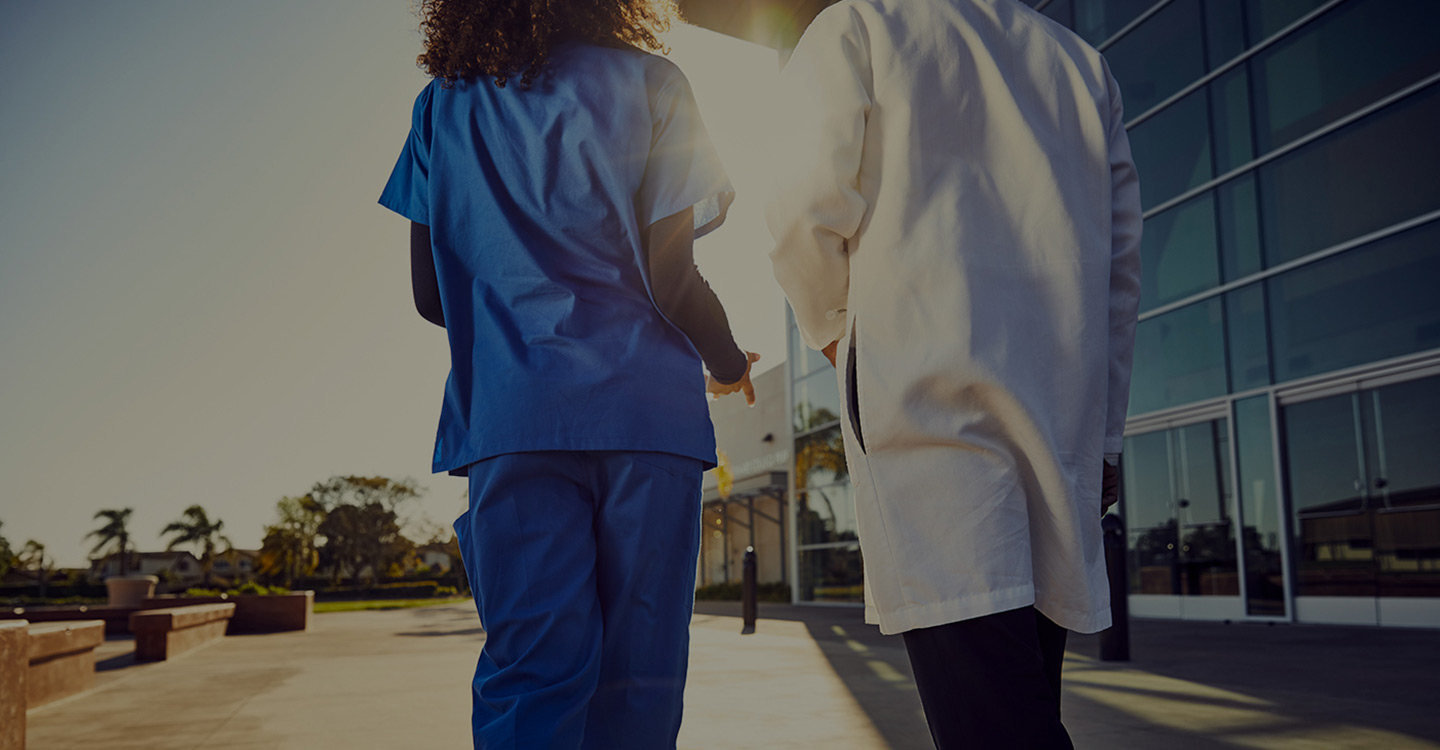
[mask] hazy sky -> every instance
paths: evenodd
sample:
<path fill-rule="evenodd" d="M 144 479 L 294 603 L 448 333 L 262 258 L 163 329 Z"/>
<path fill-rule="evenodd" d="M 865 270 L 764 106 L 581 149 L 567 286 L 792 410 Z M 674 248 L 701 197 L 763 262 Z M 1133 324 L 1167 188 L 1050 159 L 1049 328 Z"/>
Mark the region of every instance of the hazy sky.
<path fill-rule="evenodd" d="M 420 49 L 415 19 L 406 0 L 249 0 L 242 2 L 8 0 L 0 5 L 0 519 L 12 546 L 38 539 L 66 566 L 84 565 L 97 509 L 135 507 L 131 530 L 141 549 L 160 549 L 159 529 L 196 502 L 218 517 L 237 546 L 256 548 L 276 502 L 334 474 L 414 476 L 430 491 L 415 518 L 446 526 L 462 507 L 463 480 L 428 474 L 435 423 L 448 362 L 443 332 L 418 318 L 409 295 L 407 223 L 374 203 L 404 140 L 414 97 L 426 80 L 412 62 Z M 783 300 L 769 275 L 768 242 L 752 190 L 768 159 L 753 149 L 773 97 L 774 52 L 701 31 L 683 28 L 673 35 L 674 56 L 690 76 L 709 128 L 740 194 L 727 227 L 700 242 L 699 261 L 729 309 L 740 345 L 762 352 L 765 367 L 784 361 Z"/>

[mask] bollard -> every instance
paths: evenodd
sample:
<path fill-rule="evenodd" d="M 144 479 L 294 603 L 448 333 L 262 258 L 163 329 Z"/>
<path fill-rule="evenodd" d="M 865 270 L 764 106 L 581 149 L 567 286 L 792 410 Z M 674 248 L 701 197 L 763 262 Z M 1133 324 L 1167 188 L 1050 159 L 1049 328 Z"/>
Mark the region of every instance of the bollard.
<path fill-rule="evenodd" d="M 1105 661 L 1128 661 L 1130 657 L 1129 619 L 1128 612 L 1128 582 L 1124 524 L 1118 514 L 1108 514 L 1102 518 L 1102 529 L 1112 612 L 1112 626 L 1099 634 L 1100 660 Z"/>
<path fill-rule="evenodd" d="M 756 556 L 753 546 L 747 546 L 743 562 L 742 607 L 743 628 L 742 634 L 754 634 L 757 615 L 757 573 Z"/>

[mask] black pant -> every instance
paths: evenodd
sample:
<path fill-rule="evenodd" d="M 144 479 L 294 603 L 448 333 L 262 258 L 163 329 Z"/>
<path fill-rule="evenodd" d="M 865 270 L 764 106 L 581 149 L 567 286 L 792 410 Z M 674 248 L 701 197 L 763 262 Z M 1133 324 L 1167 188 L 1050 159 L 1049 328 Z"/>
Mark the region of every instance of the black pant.
<path fill-rule="evenodd" d="M 1073 750 L 1073 745 L 1061 722 L 1060 710 L 1062 661 L 1067 632 L 1030 606 L 974 619 L 908 631 L 903 635 L 932 737 L 939 750 Z"/>

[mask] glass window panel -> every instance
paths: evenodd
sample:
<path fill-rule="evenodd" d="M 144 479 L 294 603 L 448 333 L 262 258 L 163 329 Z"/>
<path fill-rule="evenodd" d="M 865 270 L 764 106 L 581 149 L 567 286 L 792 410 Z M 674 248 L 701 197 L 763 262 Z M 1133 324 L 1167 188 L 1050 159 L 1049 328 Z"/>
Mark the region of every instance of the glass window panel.
<path fill-rule="evenodd" d="M 1257 208 L 1255 178 L 1251 173 L 1225 183 L 1217 189 L 1219 208 L 1219 228 L 1222 264 L 1225 281 L 1232 281 L 1261 271 L 1263 267 L 1260 243 L 1260 227 Z"/>
<path fill-rule="evenodd" d="M 1075 0 L 1075 31 L 1090 44 L 1098 45 L 1113 35 L 1155 4 L 1156 0 Z"/>
<path fill-rule="evenodd" d="M 1230 520 L 1229 441 L 1227 420 L 1215 420 L 1178 428 L 1171 431 L 1177 483 L 1177 507 L 1180 523 L 1181 594 L 1194 596 L 1235 596 L 1240 594 L 1233 525 Z"/>
<path fill-rule="evenodd" d="M 1436 29 L 1440 27 L 1440 2 L 1407 3 L 1403 12 L 1398 12 L 1392 0 L 1351 0 L 1326 13 L 1258 55 L 1250 63 L 1256 72 L 1257 132 L 1261 154 L 1278 147 L 1440 70 L 1440 44 L 1436 44 Z M 1259 6 L 1281 5 L 1268 0 Z"/>
<path fill-rule="evenodd" d="M 1248 614 L 1262 616 L 1285 616 L 1285 606 L 1282 553 L 1282 533 L 1273 452 L 1269 395 L 1235 401 L 1234 405 L 1236 440 L 1238 492 L 1243 523 L 1242 538 Z"/>
<path fill-rule="evenodd" d="M 852 486 L 848 482 L 814 489 L 799 494 L 796 512 L 796 527 L 799 537 L 799 544 L 806 545 L 850 541 L 858 541 Z"/>
<path fill-rule="evenodd" d="M 1370 390 L 1363 400 L 1369 412 L 1370 434 L 1374 436 L 1367 446 L 1373 454 L 1369 474 L 1372 478 L 1372 495 L 1378 495 L 1384 506 L 1440 505 L 1440 377 L 1432 377 Z M 1435 552 L 1440 552 L 1440 538 L 1432 546 Z M 1429 533 L 1440 532 L 1439 526 Z"/>
<path fill-rule="evenodd" d="M 842 547 L 799 551 L 799 599 L 804 601 L 821 602 L 864 602 L 862 561 L 859 546 Z"/>
<path fill-rule="evenodd" d="M 1127 120 L 1140 115 L 1201 77 L 1205 72 L 1199 0 L 1176 0 L 1106 49 L 1104 55 L 1121 89 Z"/>
<path fill-rule="evenodd" d="M 1440 86 L 1435 86 L 1262 167 L 1259 178 L 1265 250 L 1269 266 L 1282 263 L 1440 208 L 1440 140 Z"/>
<path fill-rule="evenodd" d="M 1216 221 L 1213 193 L 1207 193 L 1146 220 L 1142 237 L 1141 257 L 1142 281 L 1140 311 L 1146 311 L 1217 286 L 1220 280 L 1219 263 L 1216 245 Z"/>
<path fill-rule="evenodd" d="M 814 373 L 794 385 L 794 429 L 799 432 L 838 422 L 843 411 L 836 373 L 830 368 L 827 361 L 826 369 Z"/>
<path fill-rule="evenodd" d="M 848 480 L 848 470 L 841 431 L 838 426 L 801 437 L 796 440 L 796 490 L 829 485 Z"/>
<path fill-rule="evenodd" d="M 1328 0 L 1246 0 L 1250 38 L 1255 43 L 1262 41 L 1326 2 Z"/>
<path fill-rule="evenodd" d="M 1357 410 L 1354 393 L 1285 406 L 1282 412 L 1285 432 L 1286 475 L 1294 518 L 1298 595 L 1375 596 L 1376 588 L 1373 560 L 1373 518 L 1364 508 L 1364 478 L 1357 427 Z"/>
<path fill-rule="evenodd" d="M 1269 316 L 1275 378 L 1278 382 L 1440 347 L 1440 227 L 1440 221 L 1432 223 L 1294 270 L 1268 280 Z"/>
<path fill-rule="evenodd" d="M 1205 0 L 1204 7 L 1206 26 L 1207 56 L 1208 69 L 1212 70 L 1237 56 L 1247 48 L 1245 36 L 1244 7 L 1244 0 Z"/>
<path fill-rule="evenodd" d="M 1040 12 L 1067 27 L 1073 27 L 1073 20 L 1072 16 L 1073 6 L 1072 0 L 1054 0 Z"/>
<path fill-rule="evenodd" d="M 1268 343 L 1263 284 L 1254 283 L 1225 295 L 1227 336 L 1229 349 L 1230 391 L 1235 392 L 1270 384 L 1269 347 Z"/>
<path fill-rule="evenodd" d="M 1220 298 L 1216 297 L 1140 322 L 1137 328 L 1130 405 L 1131 414 L 1140 414 L 1221 395 L 1226 392 L 1227 379 Z"/>
<path fill-rule="evenodd" d="M 1216 174 L 1222 174 L 1250 161 L 1254 158 L 1251 133 L 1250 97 L 1248 75 L 1243 65 L 1219 78 L 1210 87 L 1212 108 Z"/>
<path fill-rule="evenodd" d="M 1140 180 L 1142 205 L 1148 208 L 1171 198 L 1211 178 L 1211 146 L 1206 99 L 1206 91 L 1202 89 L 1188 96 L 1129 131 L 1130 144 Z"/>
<path fill-rule="evenodd" d="M 1127 528 L 1127 544 L 1129 555 L 1130 592 L 1137 594 L 1179 594 L 1179 576 L 1177 546 L 1178 537 L 1173 504 L 1173 480 L 1171 472 L 1169 438 L 1165 430 L 1126 438 L 1124 445 L 1123 474 L 1124 485 L 1122 514 Z"/>

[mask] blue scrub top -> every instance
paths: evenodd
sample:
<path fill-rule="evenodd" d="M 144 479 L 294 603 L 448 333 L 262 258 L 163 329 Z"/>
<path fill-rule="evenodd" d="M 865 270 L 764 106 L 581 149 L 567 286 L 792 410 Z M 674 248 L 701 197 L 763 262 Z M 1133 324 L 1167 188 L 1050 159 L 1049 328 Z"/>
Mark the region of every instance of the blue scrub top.
<path fill-rule="evenodd" d="M 500 454 L 552 450 L 657 451 L 693 457 L 713 467 L 716 454 L 699 354 L 683 333 L 664 318 L 653 301 L 641 232 L 654 222 L 694 206 L 697 237 L 720 225 L 734 194 L 697 111 L 687 79 L 666 59 L 631 48 L 568 43 L 554 49 L 547 72 L 526 91 L 514 79 L 503 89 L 488 80 L 457 81 L 450 89 L 433 80 L 416 98 L 410 135 L 378 202 L 415 222 L 429 226 L 451 355 L 432 468 L 449 472 Z"/>

